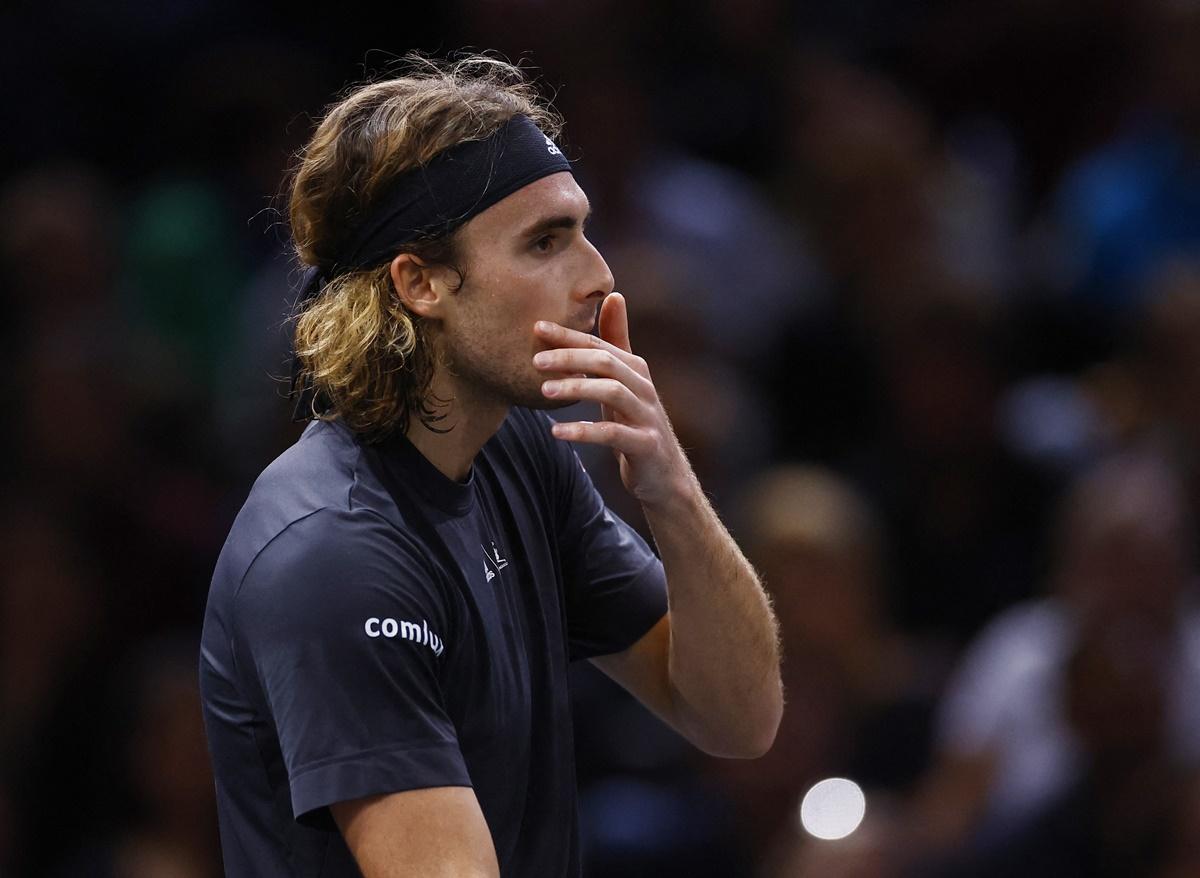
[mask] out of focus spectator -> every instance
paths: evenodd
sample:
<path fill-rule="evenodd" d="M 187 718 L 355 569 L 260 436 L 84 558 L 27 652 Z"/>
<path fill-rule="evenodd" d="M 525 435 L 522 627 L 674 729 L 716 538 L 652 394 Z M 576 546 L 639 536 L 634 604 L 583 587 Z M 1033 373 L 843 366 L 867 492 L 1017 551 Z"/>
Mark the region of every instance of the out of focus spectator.
<path fill-rule="evenodd" d="M 204 738 L 194 660 L 198 646 L 191 636 L 154 639 L 130 659 L 110 694 L 108 714 L 114 737 L 110 755 L 120 764 L 115 798 L 122 794 L 122 806 L 105 815 L 105 834 L 90 833 L 84 848 L 68 852 L 55 874 L 77 878 L 214 878 L 221 874 L 217 837 L 215 793 Z"/>
<path fill-rule="evenodd" d="M 1179 694 L 1169 692 L 1171 673 L 1167 663 L 1176 659 L 1169 644 L 1155 640 L 1157 632 L 1131 630 L 1109 620 L 1085 620 L 1065 665 L 1063 701 L 1068 728 L 1078 743 L 1083 762 L 1079 776 L 1006 835 L 984 845 L 944 872 L 966 876 L 1005 876 L 1017 874 L 1038 878 L 1073 874 L 1091 876 L 1157 876 L 1176 841 L 1177 824 L 1195 777 L 1195 759 L 1181 759 L 1167 728 L 1169 704 Z"/>
<path fill-rule="evenodd" d="M 99 688 L 107 619 L 96 567 L 81 538 L 57 520 L 56 510 L 35 496 L 9 496 L 0 510 L 0 555 L 5 559 L 0 582 L 0 874 L 30 875 L 55 843 L 85 833 L 99 794 L 97 729 L 91 721 L 104 702 Z"/>
<path fill-rule="evenodd" d="M 1120 807 L 1134 789 L 1120 772 L 1122 754 L 1145 757 L 1176 772 L 1194 769 L 1200 756 L 1200 702 L 1193 696 L 1200 686 L 1200 620 L 1190 595 L 1195 569 L 1188 510 L 1175 473 L 1157 458 L 1133 454 L 1108 461 L 1074 487 L 1065 506 L 1051 596 L 1012 608 L 993 621 L 970 648 L 945 695 L 939 730 L 938 763 L 925 784 L 915 824 L 934 850 L 1010 851 L 1029 840 L 1030 823 L 1076 794 L 1086 796 L 1090 785 L 1112 783 L 1098 807 Z M 1104 707 L 1106 694 L 1123 712 Z"/>
<path fill-rule="evenodd" d="M 1149 67 L 1145 94 L 1120 135 L 1068 169 L 1054 198 L 1054 218 L 1063 235 L 1056 253 L 1061 274 L 1054 284 L 1073 293 L 1080 310 L 1091 309 L 1119 317 L 1128 315 L 1148 288 L 1149 273 L 1165 258 L 1200 255 L 1200 8 L 1195 3 L 1155 0 L 1147 4 L 1147 27 L 1141 56 Z"/>
<path fill-rule="evenodd" d="M 995 311 L 951 288 L 937 293 L 930 291 L 880 334 L 876 349 L 880 362 L 878 381 L 885 394 L 882 410 L 888 417 L 886 429 L 846 463 L 875 496 L 889 526 L 898 583 L 897 614 L 906 628 L 956 648 L 995 612 L 1029 595 L 1041 554 L 1047 503 L 1052 494 L 1053 479 L 1010 452 L 997 435 L 998 405 L 1004 380 L 1004 327 Z"/>
<path fill-rule="evenodd" d="M 116 229 L 117 206 L 111 188 L 100 174 L 80 162 L 64 162 L 37 167 L 9 180 L 0 195 L 0 253 L 9 289 L 22 295 L 10 297 L 19 317 L 18 326 L 30 331 L 88 326 L 94 332 L 119 329 L 118 316 L 112 309 L 112 292 L 119 266 Z"/>
<path fill-rule="evenodd" d="M 790 466 L 767 470 L 749 489 L 744 499 L 744 534 L 751 559 L 762 574 L 773 599 L 781 628 L 787 706 L 774 749 L 759 761 L 714 765 L 739 811 L 742 829 L 757 852 L 791 841 L 801 794 L 816 781 L 832 775 L 846 776 L 875 791 L 904 792 L 920 774 L 926 761 L 930 717 L 936 690 L 936 667 L 890 620 L 887 606 L 884 541 L 879 520 L 864 498 L 833 472 L 813 467 Z"/>
<path fill-rule="evenodd" d="M 1138 349 L 1131 354 L 1130 372 L 1135 379 L 1136 395 L 1133 416 L 1141 432 L 1164 448 L 1178 466 L 1192 509 L 1200 509 L 1200 407 L 1196 404 L 1200 396 L 1200 260 L 1179 262 L 1172 261 L 1163 266 L 1152 280 L 1153 287 L 1141 323 Z"/>
<path fill-rule="evenodd" d="M 1006 171 L 959 155 L 937 133 L 929 109 L 880 75 L 835 58 L 814 54 L 797 64 L 785 189 L 812 232 L 832 294 L 789 325 L 774 353 L 759 362 L 764 383 L 770 388 L 781 445 L 789 455 L 814 458 L 855 474 L 878 501 L 892 538 L 897 583 L 895 609 L 906 628 L 960 644 L 997 610 L 1025 596 L 1038 558 L 1042 508 L 1049 488 L 1038 472 L 1007 452 L 997 435 L 997 405 L 1009 376 L 1007 293 L 1016 234 Z"/>

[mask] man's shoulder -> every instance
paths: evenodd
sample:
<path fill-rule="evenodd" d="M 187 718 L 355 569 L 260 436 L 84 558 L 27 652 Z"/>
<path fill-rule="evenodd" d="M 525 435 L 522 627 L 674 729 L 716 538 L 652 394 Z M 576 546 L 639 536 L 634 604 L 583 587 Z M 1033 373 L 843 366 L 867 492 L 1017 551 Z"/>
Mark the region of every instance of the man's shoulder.
<path fill-rule="evenodd" d="M 320 506 L 341 505 L 360 465 L 361 448 L 344 426 L 333 422 L 313 421 L 306 428 L 298 440 L 271 462 L 257 478 L 247 499 L 247 505 L 264 503 L 310 511 Z"/>
<path fill-rule="evenodd" d="M 439 578 L 424 549 L 407 534 L 373 509 L 359 506 L 348 508 L 321 507 L 286 525 L 250 558 L 232 595 L 240 602 L 250 601 L 253 606 L 282 598 L 308 607 L 327 604 L 330 600 L 353 603 L 355 593 L 383 588 L 428 591 Z"/>
<path fill-rule="evenodd" d="M 351 442 L 347 442 L 334 425 L 313 422 L 299 439 L 266 467 L 255 481 L 230 531 L 229 541 L 247 540 L 262 546 L 290 526 L 321 509 L 342 509 L 348 507 L 350 494 L 359 464 L 357 451 Z"/>
<path fill-rule="evenodd" d="M 314 421 L 305 430 L 300 439 L 266 467 L 255 482 L 247 498 L 243 513 L 269 516 L 275 531 L 320 509 L 344 510 L 365 509 L 395 520 L 395 505 L 377 470 L 376 459 L 348 428 L 337 422 Z"/>
<path fill-rule="evenodd" d="M 388 495 L 365 460 L 364 450 L 343 425 L 316 421 L 308 426 L 299 440 L 266 467 L 255 482 L 230 531 L 214 576 L 214 587 L 223 580 L 236 591 L 249 568 L 267 551 L 275 562 L 286 559 L 300 565 L 309 564 L 313 558 L 336 558 L 349 555 L 353 546 L 386 544 L 390 550 L 403 542 Z"/>

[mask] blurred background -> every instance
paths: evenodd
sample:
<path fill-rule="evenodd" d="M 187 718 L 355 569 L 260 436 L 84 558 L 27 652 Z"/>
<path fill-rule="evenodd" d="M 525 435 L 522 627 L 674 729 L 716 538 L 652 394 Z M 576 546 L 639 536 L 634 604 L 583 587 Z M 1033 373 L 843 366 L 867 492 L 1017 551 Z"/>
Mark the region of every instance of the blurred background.
<path fill-rule="evenodd" d="M 213 795 L 196 693 L 197 637 L 212 564 L 255 475 L 299 434 L 283 394 L 294 267 L 277 195 L 291 157 L 335 94 L 411 49 L 489 48 L 526 61 L 568 119 L 566 143 L 596 210 L 592 230 L 630 304 L 633 335 L 706 488 L 766 579 L 783 627 L 788 708 L 774 750 L 754 763 L 703 759 L 587 666 L 574 669 L 586 876 L 1200 876 L 1200 618 L 1194 610 L 1200 489 L 1200 2 L 1196 0 L 652 0 L 469 0 L 393 5 L 385 17 L 346 1 L 315 13 L 281 1 L 17 2 L 0 10 L 0 267 L 5 424 L 0 444 L 0 877 L 206 878 L 220 874 Z M 603 454 L 587 462 L 615 508 L 644 528 Z"/>

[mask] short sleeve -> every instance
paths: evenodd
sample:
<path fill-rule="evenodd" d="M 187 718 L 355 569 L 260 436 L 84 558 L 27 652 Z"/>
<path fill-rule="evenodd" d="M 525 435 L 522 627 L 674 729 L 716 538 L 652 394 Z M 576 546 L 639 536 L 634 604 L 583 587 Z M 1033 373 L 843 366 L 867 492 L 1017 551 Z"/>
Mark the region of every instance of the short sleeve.
<path fill-rule="evenodd" d="M 248 571 L 236 598 L 235 638 L 241 667 L 255 676 L 275 726 L 289 782 L 294 816 L 306 825 L 331 826 L 327 805 L 366 796 L 434 786 L 470 786 L 470 780 L 440 691 L 439 664 L 456 643 L 451 617 L 433 571 L 388 522 L 372 512 L 322 509 L 290 525 L 261 551 Z"/>
<path fill-rule="evenodd" d="M 661 562 L 638 533 L 608 509 L 575 451 L 567 443 L 555 442 L 558 494 L 558 538 L 565 583 L 569 647 L 571 660 L 619 652 L 631 646 L 667 612 L 666 582 Z"/>

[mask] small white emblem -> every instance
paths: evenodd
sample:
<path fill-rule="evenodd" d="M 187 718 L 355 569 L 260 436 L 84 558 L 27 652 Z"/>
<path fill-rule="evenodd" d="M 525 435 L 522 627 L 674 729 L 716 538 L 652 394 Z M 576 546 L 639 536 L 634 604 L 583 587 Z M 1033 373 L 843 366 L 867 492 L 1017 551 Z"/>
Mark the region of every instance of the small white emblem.
<path fill-rule="evenodd" d="M 491 544 L 490 552 L 487 547 L 481 545 L 485 560 L 485 575 L 486 581 L 490 583 L 491 581 L 499 572 L 507 567 L 509 563 L 500 553 L 494 541 Z"/>
<path fill-rule="evenodd" d="M 549 136 L 544 135 L 548 151 L 549 154 L 558 156 L 562 155 L 560 149 L 557 147 Z"/>

